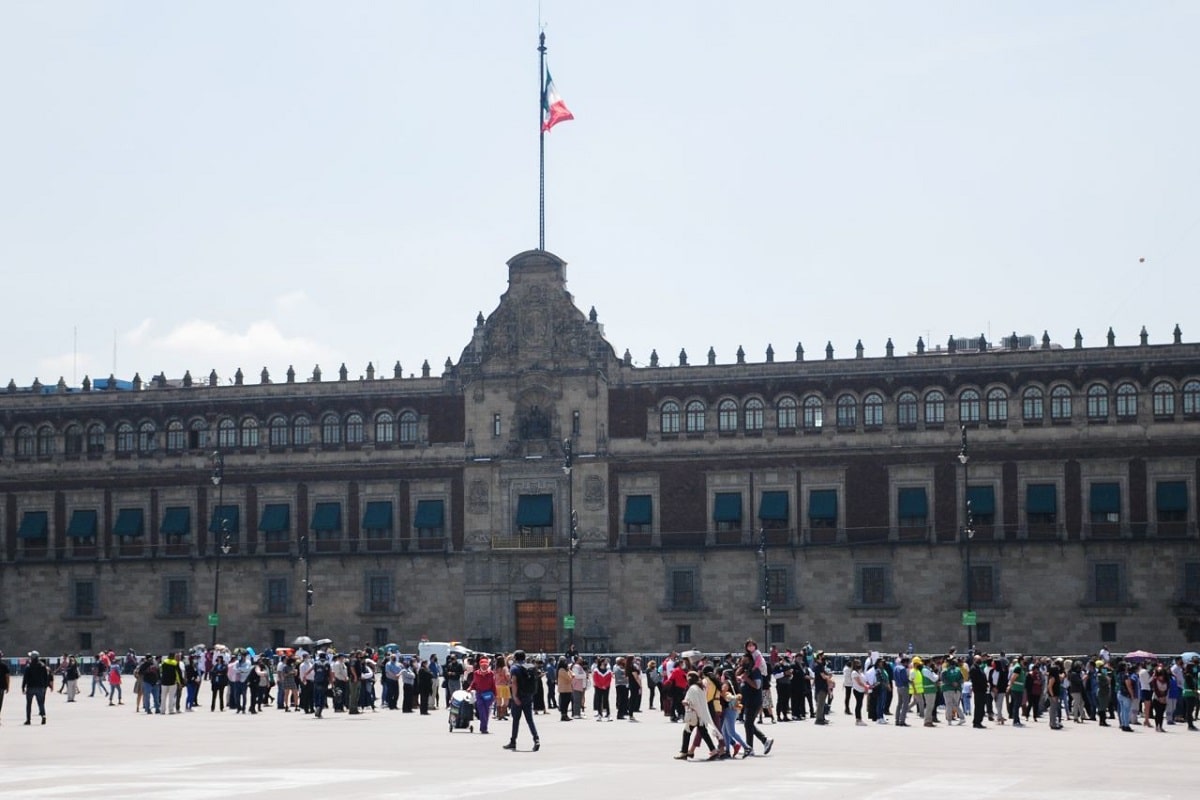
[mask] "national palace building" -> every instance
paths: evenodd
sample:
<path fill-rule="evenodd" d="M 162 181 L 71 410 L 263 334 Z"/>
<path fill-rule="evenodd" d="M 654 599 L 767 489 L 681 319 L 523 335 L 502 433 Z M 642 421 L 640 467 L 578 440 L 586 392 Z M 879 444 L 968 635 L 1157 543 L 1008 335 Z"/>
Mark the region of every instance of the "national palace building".
<path fill-rule="evenodd" d="M 343 644 L 458 640 L 485 649 L 561 650 L 571 636 L 581 650 L 656 652 L 685 647 L 723 651 L 751 634 L 794 649 L 808 640 L 831 651 L 963 648 L 969 584 L 974 638 L 987 650 L 1075 653 L 1142 648 L 1175 653 L 1200 643 L 1200 559 L 1196 505 L 1200 468 L 1200 344 L 1184 343 L 1178 327 L 1161 342 L 1100 336 L 1052 344 L 1049 335 L 892 345 L 879 357 L 833 350 L 669 356 L 639 367 L 607 343 L 596 312 L 581 312 L 567 291 L 564 261 L 537 249 L 510 259 L 508 288 L 489 317 L 480 314 L 458 361 L 406 378 L 395 370 L 304 374 L 140 378 L 0 389 L 0 634 L 5 649 L 86 652 L 100 648 L 165 651 L 207 641 L 219 574 L 219 638 L 230 645 L 278 646 L 305 632 Z"/>

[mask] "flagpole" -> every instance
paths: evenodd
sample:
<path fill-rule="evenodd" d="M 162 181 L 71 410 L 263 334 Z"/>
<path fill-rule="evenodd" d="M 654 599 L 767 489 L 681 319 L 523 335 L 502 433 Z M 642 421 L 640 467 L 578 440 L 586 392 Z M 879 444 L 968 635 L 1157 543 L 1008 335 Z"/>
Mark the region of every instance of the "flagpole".
<path fill-rule="evenodd" d="M 540 89 L 538 105 L 539 113 L 538 129 L 539 133 L 539 239 L 538 250 L 545 250 L 545 191 L 544 140 L 545 100 L 546 84 L 545 55 L 546 51 L 544 30 L 539 35 L 539 79 Z"/>

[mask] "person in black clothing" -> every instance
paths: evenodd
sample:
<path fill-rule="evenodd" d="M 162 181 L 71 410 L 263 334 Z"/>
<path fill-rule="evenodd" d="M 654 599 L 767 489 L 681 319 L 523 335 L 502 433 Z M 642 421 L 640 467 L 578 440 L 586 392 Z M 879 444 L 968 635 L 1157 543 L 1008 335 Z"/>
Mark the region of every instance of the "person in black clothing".
<path fill-rule="evenodd" d="M 7 664 L 4 660 L 4 654 L 0 650 L 0 711 L 2 711 L 4 696 L 9 691 L 10 685 L 10 670 Z"/>
<path fill-rule="evenodd" d="M 533 716 L 533 696 L 537 688 L 537 680 L 535 671 L 531 666 L 526 664 L 526 653 L 522 650 L 516 650 L 513 655 L 514 662 L 510 669 L 511 686 L 512 725 L 510 741 L 502 747 L 508 750 L 515 750 L 522 717 L 524 717 L 533 738 L 532 750 L 536 752 L 540 749 L 540 742 Z"/>
<path fill-rule="evenodd" d="M 443 669 L 443 678 L 445 690 L 446 703 L 446 707 L 449 708 L 452 694 L 462 688 L 462 677 L 464 670 L 462 663 L 454 653 L 450 653 L 447 657 L 446 663 Z"/>
<path fill-rule="evenodd" d="M 988 677 L 983 665 L 982 656 L 976 655 L 969 671 L 969 679 L 971 684 L 974 701 L 973 706 L 973 728 L 982 729 L 986 727 L 983 723 L 983 718 L 986 712 L 984 698 L 989 696 Z"/>
<path fill-rule="evenodd" d="M 46 724 L 45 701 L 46 691 L 52 689 L 53 683 L 53 677 L 45 663 L 41 660 L 38 651 L 32 651 L 29 655 L 29 661 L 22 679 L 22 691 L 26 696 L 26 716 L 25 725 L 31 725 L 31 714 L 33 702 L 36 700 L 41 718 L 41 724 Z"/>
<path fill-rule="evenodd" d="M 434 680 L 433 675 L 429 667 L 428 662 L 422 660 L 417 675 L 417 689 L 418 693 L 420 714 L 424 715 L 428 715 L 429 711 L 429 701 L 434 689 Z"/>

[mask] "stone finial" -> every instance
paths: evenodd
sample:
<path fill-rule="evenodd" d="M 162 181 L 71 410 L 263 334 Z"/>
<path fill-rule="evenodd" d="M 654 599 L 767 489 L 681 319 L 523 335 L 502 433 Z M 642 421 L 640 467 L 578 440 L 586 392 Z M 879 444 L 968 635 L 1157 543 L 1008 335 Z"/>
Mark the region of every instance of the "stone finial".
<path fill-rule="evenodd" d="M 955 338 L 951 335 L 948 340 L 947 349 L 948 353 L 953 354 L 957 352 L 957 344 Z"/>
<path fill-rule="evenodd" d="M 480 311 L 477 316 L 475 323 L 477 328 L 483 327 L 485 323 L 485 318 L 481 311 Z"/>
<path fill-rule="evenodd" d="M 1048 330 L 1044 330 L 1042 341 L 1042 349 L 1047 350 L 1051 349 L 1051 339 L 1048 334 Z"/>
<path fill-rule="evenodd" d="M 598 320 L 598 315 L 596 310 L 594 306 L 592 306 L 589 311 L 588 318 L 590 323 L 595 324 Z"/>
<path fill-rule="evenodd" d="M 801 342 L 798 342 L 795 352 L 796 360 L 798 362 L 804 361 L 805 352 Z"/>
<path fill-rule="evenodd" d="M 240 367 L 235 371 L 234 381 L 235 385 L 240 386 L 244 385 L 244 373 Z"/>
<path fill-rule="evenodd" d="M 190 388 L 193 384 L 193 378 L 191 375 L 190 370 L 187 370 L 182 380 L 182 383 L 185 388 Z"/>
<path fill-rule="evenodd" d="M 340 382 L 346 382 L 348 379 L 348 370 L 344 362 L 340 366 L 338 373 Z"/>
<path fill-rule="evenodd" d="M 366 379 L 369 381 L 374 380 L 375 374 L 375 369 L 372 362 L 368 362 L 366 369 Z"/>
<path fill-rule="evenodd" d="M 61 376 L 60 377 L 56 385 L 56 391 L 60 393 L 65 393 L 67 390 L 67 385 L 65 381 L 65 377 Z"/>
<path fill-rule="evenodd" d="M 766 363 L 773 363 L 775 354 L 772 345 L 769 343 L 766 349 L 765 358 L 766 356 Z"/>
<path fill-rule="evenodd" d="M 34 393 L 40 392 L 42 385 L 39 379 L 35 377 L 31 385 L 31 388 Z"/>
<path fill-rule="evenodd" d="M 260 384 L 270 384 L 271 382 L 270 375 L 268 369 L 264 366 L 260 373 Z"/>
<path fill-rule="evenodd" d="M 1011 337 L 1009 341 L 1009 348 L 1016 351 L 1019 347 L 1019 338 L 1015 330 L 1014 330 Z"/>
<path fill-rule="evenodd" d="M 89 376 L 85 375 L 81 385 L 82 391 L 90 391 L 92 387 L 91 381 Z"/>
<path fill-rule="evenodd" d="M 293 365 L 289 365 L 289 367 L 286 373 L 286 382 L 289 384 L 294 384 L 295 382 L 296 373 Z"/>
<path fill-rule="evenodd" d="M 865 350 L 860 338 L 857 342 L 855 349 L 856 355 L 856 359 L 863 359 Z"/>
<path fill-rule="evenodd" d="M 449 355 L 444 363 L 444 374 L 452 373 L 454 365 Z"/>
<path fill-rule="evenodd" d="M 1106 335 L 1108 347 L 1115 347 L 1115 334 L 1111 326 L 1110 327 Z"/>
<path fill-rule="evenodd" d="M 165 370 L 154 377 L 153 381 L 154 385 L 158 388 L 166 388 L 167 384 L 167 379 L 165 375 Z"/>
<path fill-rule="evenodd" d="M 889 337 L 885 345 L 885 356 L 888 358 L 894 358 L 894 344 L 891 338 Z"/>
<path fill-rule="evenodd" d="M 219 379 L 218 375 L 214 369 L 212 369 L 208 378 L 208 385 L 211 387 L 215 387 L 218 385 Z"/>
<path fill-rule="evenodd" d="M 988 351 L 988 343 L 985 335 L 981 333 L 980 337 L 977 341 L 977 345 L 978 351 L 982 353 Z"/>
<path fill-rule="evenodd" d="M 650 367 L 659 367 L 659 357 L 657 353 L 656 349 L 652 349 L 652 352 L 650 356 Z"/>
<path fill-rule="evenodd" d="M 110 373 L 107 384 L 107 390 L 111 391 L 115 391 L 117 388 L 117 381 L 114 374 Z"/>
<path fill-rule="evenodd" d="M 745 352 L 742 346 L 740 344 L 736 352 L 736 359 L 738 364 L 745 364 Z"/>
<path fill-rule="evenodd" d="M 1146 346 L 1149 344 L 1148 339 L 1148 332 L 1145 326 L 1143 325 L 1140 332 L 1139 337 L 1141 347 L 1142 346 Z"/>
<path fill-rule="evenodd" d="M 429 378 L 430 374 L 431 368 L 427 359 L 422 364 L 421 372 L 422 378 Z"/>
<path fill-rule="evenodd" d="M 18 387 L 17 386 L 14 379 L 10 378 L 10 380 L 7 386 L 7 391 L 10 393 L 15 393 Z"/>
<path fill-rule="evenodd" d="M 1174 328 L 1173 335 L 1173 343 L 1177 345 L 1182 343 L 1182 332 L 1178 322 Z"/>
<path fill-rule="evenodd" d="M 834 350 L 831 341 L 827 341 L 827 345 L 825 349 L 825 354 L 826 360 L 834 360 Z"/>
<path fill-rule="evenodd" d="M 916 351 L 918 355 L 923 355 L 925 351 L 925 344 L 923 340 L 923 337 L 919 337 L 916 346 Z"/>
<path fill-rule="evenodd" d="M 679 366 L 688 366 L 688 357 L 685 349 L 681 348 L 679 355 Z"/>
<path fill-rule="evenodd" d="M 312 374 L 311 382 L 320 382 L 322 375 L 321 370 L 318 363 L 318 365 L 315 365 Z"/>
<path fill-rule="evenodd" d="M 394 365 L 393 370 L 393 378 L 397 379 L 401 379 L 403 375 L 401 362 L 397 360 Z"/>
<path fill-rule="evenodd" d="M 1074 343 L 1075 349 L 1082 349 L 1083 345 L 1083 337 L 1080 329 L 1078 327 L 1074 335 Z"/>
<path fill-rule="evenodd" d="M 707 364 L 710 366 L 714 366 L 716 363 L 716 355 L 714 347 L 710 346 L 710 348 L 707 354 Z"/>
<path fill-rule="evenodd" d="M 135 375 L 132 381 L 133 391 L 141 391 L 143 387 L 143 383 L 140 376 L 140 372 L 135 372 Z"/>
<path fill-rule="evenodd" d="M 628 348 L 624 352 L 622 357 L 622 361 L 623 365 L 628 366 L 632 366 L 632 356 Z"/>

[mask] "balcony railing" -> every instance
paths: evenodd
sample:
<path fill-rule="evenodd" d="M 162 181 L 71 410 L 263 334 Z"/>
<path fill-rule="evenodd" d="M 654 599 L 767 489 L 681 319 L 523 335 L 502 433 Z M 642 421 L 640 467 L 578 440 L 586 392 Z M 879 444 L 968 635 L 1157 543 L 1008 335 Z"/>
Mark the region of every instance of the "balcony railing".
<path fill-rule="evenodd" d="M 555 535 L 551 533 L 518 533 L 509 535 L 492 535 L 491 540 L 492 549 L 548 549 L 564 545 L 557 544 Z"/>

